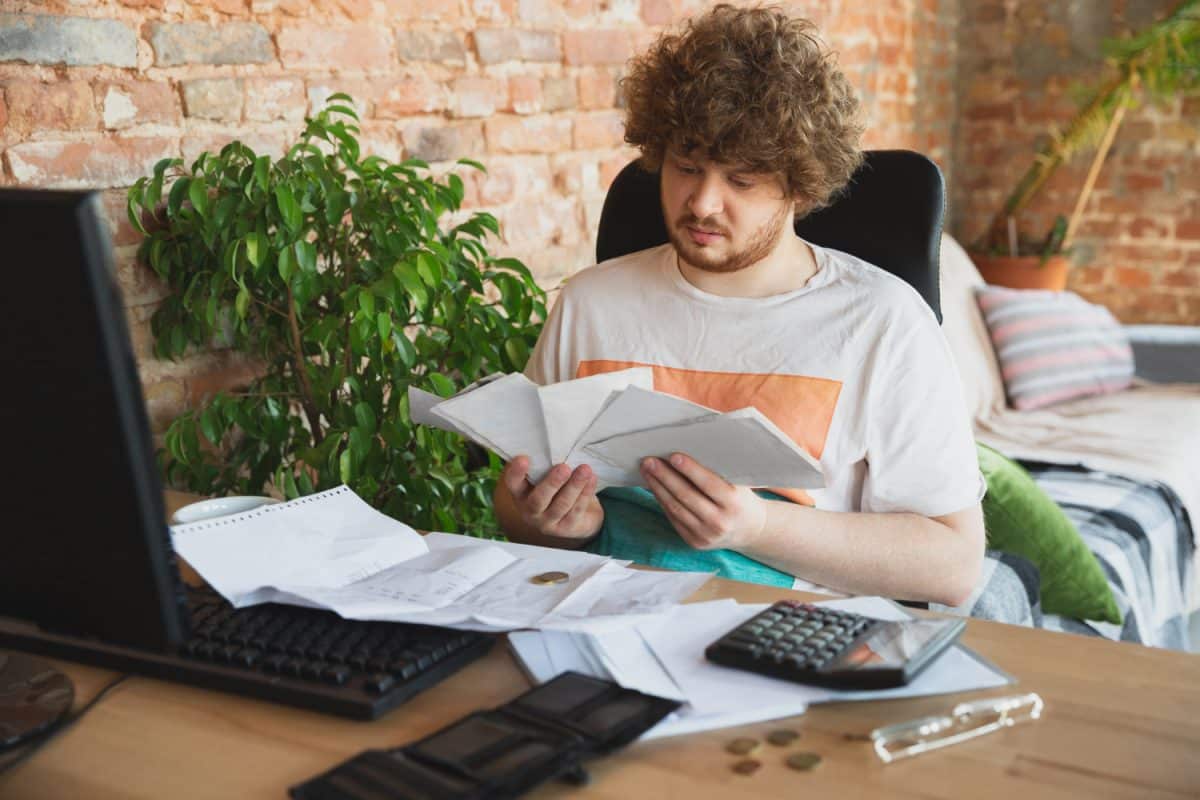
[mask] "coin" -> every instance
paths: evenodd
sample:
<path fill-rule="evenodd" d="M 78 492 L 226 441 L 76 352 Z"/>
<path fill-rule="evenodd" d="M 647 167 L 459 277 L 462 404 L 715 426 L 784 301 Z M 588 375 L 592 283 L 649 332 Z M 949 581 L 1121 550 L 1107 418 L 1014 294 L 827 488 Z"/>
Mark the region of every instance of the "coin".
<path fill-rule="evenodd" d="M 791 729 L 779 729 L 770 732 L 766 738 L 769 743 L 776 746 L 786 746 L 797 740 L 800 736 L 799 732 Z"/>
<path fill-rule="evenodd" d="M 748 755 L 758 750 L 760 746 L 760 742 L 752 738 L 738 738 L 728 743 L 725 748 L 727 752 L 737 755 Z"/>
<path fill-rule="evenodd" d="M 744 759 L 735 763 L 731 768 L 735 773 L 743 775 L 750 775 L 757 771 L 761 766 L 761 762 L 753 759 Z"/>
<path fill-rule="evenodd" d="M 787 766 L 798 771 L 809 771 L 816 767 L 822 760 L 818 754 L 811 752 L 800 752 L 791 754 L 787 757 L 786 762 Z"/>
<path fill-rule="evenodd" d="M 568 573 L 559 571 L 552 571 L 539 574 L 534 576 L 530 579 L 532 583 L 539 584 L 556 584 L 566 582 L 570 577 Z"/>

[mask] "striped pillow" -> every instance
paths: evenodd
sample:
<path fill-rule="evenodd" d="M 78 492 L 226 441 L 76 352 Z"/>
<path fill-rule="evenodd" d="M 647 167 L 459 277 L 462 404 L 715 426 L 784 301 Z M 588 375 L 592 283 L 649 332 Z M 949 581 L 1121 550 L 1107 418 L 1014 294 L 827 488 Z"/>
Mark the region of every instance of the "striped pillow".
<path fill-rule="evenodd" d="M 1019 410 L 1034 409 L 1080 397 L 1118 391 L 1131 385 L 1134 369 L 1131 346 L 1122 327 L 1107 309 L 1087 302 L 1073 292 L 1011 289 L 987 285 L 976 288 L 976 296 L 995 349 L 1010 405 Z"/>

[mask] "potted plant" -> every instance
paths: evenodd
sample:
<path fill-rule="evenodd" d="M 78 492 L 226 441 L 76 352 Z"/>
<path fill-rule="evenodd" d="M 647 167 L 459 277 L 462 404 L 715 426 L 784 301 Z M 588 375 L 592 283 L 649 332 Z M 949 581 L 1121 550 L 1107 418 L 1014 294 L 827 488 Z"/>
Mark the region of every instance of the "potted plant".
<path fill-rule="evenodd" d="M 413 159 L 397 164 L 361 153 L 350 97 L 339 94 L 309 120 L 300 138 L 279 161 L 255 153 L 237 141 L 186 166 L 178 159 L 163 160 L 127 192 L 130 221 L 146 235 L 138 254 L 171 290 L 151 320 L 157 356 L 170 359 L 219 342 L 251 358 L 258 376 L 247 386 L 217 394 L 170 423 L 160 455 L 169 482 L 200 494 L 271 494 L 291 498 L 345 483 L 374 506 L 418 528 L 469 532 L 493 526 L 489 494 L 501 464 L 495 456 L 470 458 L 461 438 L 411 423 L 406 388 L 416 384 L 446 397 L 484 374 L 522 369 L 545 316 L 545 295 L 521 261 L 489 256 L 484 239 L 499 230 L 494 216 L 477 212 L 452 225 L 446 218 L 460 211 L 465 185 L 457 174 L 431 178 L 427 164 Z"/>
<path fill-rule="evenodd" d="M 1063 130 L 1052 132 L 990 223 L 984 235 L 972 247 L 972 257 L 986 282 L 1018 288 L 1046 288 L 1060 290 L 1066 285 L 1070 249 L 1104 161 L 1127 112 L 1145 95 L 1161 103 L 1179 92 L 1200 87 L 1200 0 L 1183 0 L 1164 18 L 1131 37 L 1107 40 L 1103 46 L 1112 74 L 1090 96 Z M 1047 234 L 1031 238 L 1019 230 L 1018 217 L 1061 164 L 1093 147 L 1096 151 L 1069 217 L 1058 215 Z"/>

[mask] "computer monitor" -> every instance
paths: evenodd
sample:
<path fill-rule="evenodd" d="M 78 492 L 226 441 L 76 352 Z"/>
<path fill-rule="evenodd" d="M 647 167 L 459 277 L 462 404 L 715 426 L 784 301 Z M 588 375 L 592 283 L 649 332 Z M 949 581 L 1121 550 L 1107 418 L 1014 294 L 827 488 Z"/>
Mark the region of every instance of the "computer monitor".
<path fill-rule="evenodd" d="M 0 434 L 5 520 L 0 537 L 0 617 L 32 623 L 43 630 L 157 650 L 179 643 L 187 633 L 184 597 L 171 546 L 152 440 L 114 268 L 112 248 L 98 193 L 10 189 L 0 190 L 0 260 L 5 266 L 0 294 L 0 370 L 7 387 L 0 409 Z"/>
<path fill-rule="evenodd" d="M 6 518 L 0 533 L 0 647 L 19 652 L 0 653 L 0 751 L 51 726 L 70 703 L 69 683 L 50 682 L 52 671 L 23 652 L 58 657 L 360 719 L 375 719 L 487 653 L 492 637 L 414 624 L 351 621 L 327 610 L 269 605 L 237 610 L 206 587 L 184 587 L 175 561 L 141 388 L 113 268 L 112 250 L 97 194 L 0 189 L 0 244 L 7 282 L 0 286 L 0 368 L 9 388 L 0 404 L 0 423 Z M 24 692 L 32 675 L 45 690 L 37 701 L 47 714 L 32 714 Z"/>

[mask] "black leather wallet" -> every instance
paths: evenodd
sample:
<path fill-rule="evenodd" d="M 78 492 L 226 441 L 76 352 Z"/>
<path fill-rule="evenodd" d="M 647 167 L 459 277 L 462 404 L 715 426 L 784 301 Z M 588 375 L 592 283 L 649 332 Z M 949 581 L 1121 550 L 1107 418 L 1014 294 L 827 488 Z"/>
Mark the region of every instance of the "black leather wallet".
<path fill-rule="evenodd" d="M 477 798 L 513 798 L 552 778 L 587 779 L 580 766 L 586 758 L 609 753 L 633 741 L 678 707 L 680 702 L 627 689 L 613 683 L 569 671 L 493 710 L 475 712 L 414 743 L 391 750 L 367 750 L 324 773 L 288 790 L 294 800 L 372 800 L 383 797 L 399 800 L 473 800 Z"/>

